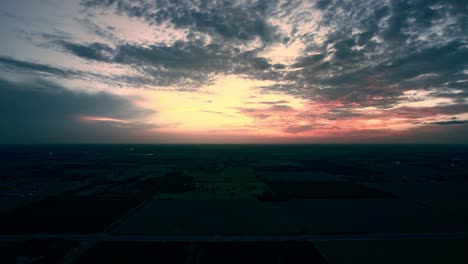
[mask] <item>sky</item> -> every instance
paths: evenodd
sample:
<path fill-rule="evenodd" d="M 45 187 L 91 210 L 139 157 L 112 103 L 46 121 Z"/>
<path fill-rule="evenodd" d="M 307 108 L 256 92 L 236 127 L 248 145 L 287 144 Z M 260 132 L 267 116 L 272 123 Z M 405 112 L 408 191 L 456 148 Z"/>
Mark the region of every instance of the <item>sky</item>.
<path fill-rule="evenodd" d="M 148 0 L 0 0 L 0 143 L 468 143 L 468 2 L 464 0 L 416 0 L 412 1 L 380 0 Z"/>

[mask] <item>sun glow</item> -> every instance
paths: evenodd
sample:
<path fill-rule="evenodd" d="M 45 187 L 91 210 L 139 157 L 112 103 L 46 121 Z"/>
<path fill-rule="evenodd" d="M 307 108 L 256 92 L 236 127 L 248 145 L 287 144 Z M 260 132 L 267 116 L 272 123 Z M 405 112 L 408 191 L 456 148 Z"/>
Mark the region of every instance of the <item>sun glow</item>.
<path fill-rule="evenodd" d="M 200 88 L 195 92 L 191 91 L 169 90 L 143 91 L 144 95 L 140 96 L 136 101 L 137 104 L 148 109 L 152 109 L 156 112 L 152 118 L 151 123 L 159 124 L 155 130 L 167 132 L 201 132 L 214 131 L 230 133 L 265 134 L 271 134 L 278 133 L 278 131 L 258 126 L 255 119 L 247 113 L 251 110 L 271 108 L 271 103 L 280 102 L 282 106 L 301 109 L 305 106 L 305 100 L 281 93 L 271 92 L 265 93 L 261 87 L 275 84 L 275 82 L 250 79 L 232 75 L 218 77 L 213 84 Z"/>

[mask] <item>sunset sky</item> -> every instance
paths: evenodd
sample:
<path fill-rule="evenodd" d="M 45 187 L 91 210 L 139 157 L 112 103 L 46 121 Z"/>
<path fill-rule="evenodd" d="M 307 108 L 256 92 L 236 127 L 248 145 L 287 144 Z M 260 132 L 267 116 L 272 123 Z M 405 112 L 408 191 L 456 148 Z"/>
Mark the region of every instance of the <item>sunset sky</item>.
<path fill-rule="evenodd" d="M 464 0 L 441 1 L 331 0 L 308 1 L 242 0 L 237 1 L 181 0 L 0 0 L 0 143 L 341 143 L 468 143 L 468 2 Z"/>

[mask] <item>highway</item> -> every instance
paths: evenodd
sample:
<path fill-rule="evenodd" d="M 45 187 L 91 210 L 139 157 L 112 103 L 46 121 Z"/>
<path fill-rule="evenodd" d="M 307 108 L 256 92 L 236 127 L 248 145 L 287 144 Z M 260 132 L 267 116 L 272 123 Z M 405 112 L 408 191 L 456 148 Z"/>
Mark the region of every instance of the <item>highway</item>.
<path fill-rule="evenodd" d="M 247 235 L 243 236 L 239 235 L 221 235 L 217 236 L 193 235 L 124 235 L 104 233 L 86 234 L 28 234 L 0 235 L 0 242 L 23 241 L 31 239 L 62 239 L 80 241 L 110 241 L 143 242 L 251 242 L 274 241 L 322 241 L 345 240 L 381 240 L 404 239 L 426 239 L 459 238 L 468 238 L 468 232 L 457 232 L 455 233 L 391 233 L 369 234 L 328 234 L 306 235 Z"/>

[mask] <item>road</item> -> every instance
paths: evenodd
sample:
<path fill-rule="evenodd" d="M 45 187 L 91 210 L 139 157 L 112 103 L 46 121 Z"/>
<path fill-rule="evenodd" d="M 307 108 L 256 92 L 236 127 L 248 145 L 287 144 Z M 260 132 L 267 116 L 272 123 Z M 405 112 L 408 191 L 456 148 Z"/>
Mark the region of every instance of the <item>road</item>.
<path fill-rule="evenodd" d="M 448 238 L 468 238 L 468 232 L 458 232 L 456 233 L 392 233 L 370 234 L 341 234 L 319 235 L 263 235 L 257 236 L 253 235 L 239 236 L 214 236 L 192 235 L 121 235 L 105 233 L 87 234 L 39 234 L 5 235 L 0 235 L 0 242 L 21 241 L 32 239 L 63 239 L 81 241 L 116 241 L 139 242 L 227 242 L 231 241 L 236 242 L 250 242 L 273 241 L 322 241 L 345 240 L 378 240 L 401 239 L 425 239 Z"/>

